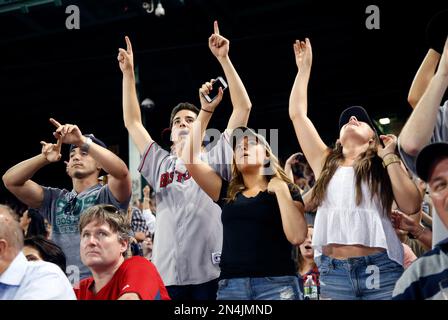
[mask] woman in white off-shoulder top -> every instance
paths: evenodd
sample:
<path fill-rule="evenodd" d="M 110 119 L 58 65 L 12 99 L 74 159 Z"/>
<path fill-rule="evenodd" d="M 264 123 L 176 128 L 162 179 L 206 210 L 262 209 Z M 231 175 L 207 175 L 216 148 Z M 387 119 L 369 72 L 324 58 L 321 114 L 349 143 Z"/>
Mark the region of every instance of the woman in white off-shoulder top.
<path fill-rule="evenodd" d="M 300 146 L 316 177 L 316 183 L 312 191 L 312 199 L 318 206 L 314 229 L 313 247 L 321 278 L 321 299 L 360 299 L 365 300 L 390 299 L 395 283 L 403 272 L 403 248 L 393 228 L 390 218 L 391 208 L 394 201 L 403 213 L 410 214 L 416 213 L 420 211 L 421 198 L 416 186 L 407 173 L 395 151 L 398 138 L 392 135 L 378 135 L 374 125 L 367 113 L 362 107 L 351 107 L 343 111 L 339 121 L 340 135 L 333 149 L 327 148 L 307 115 L 307 89 L 312 63 L 312 51 L 310 42 L 307 38 L 305 41 L 295 41 L 294 50 L 298 71 L 290 97 L 289 111 Z"/>

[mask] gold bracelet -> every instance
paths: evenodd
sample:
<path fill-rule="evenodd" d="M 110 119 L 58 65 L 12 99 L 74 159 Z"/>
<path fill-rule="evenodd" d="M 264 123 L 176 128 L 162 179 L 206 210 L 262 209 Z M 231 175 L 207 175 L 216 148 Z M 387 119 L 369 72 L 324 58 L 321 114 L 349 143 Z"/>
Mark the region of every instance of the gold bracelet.
<path fill-rule="evenodd" d="M 393 163 L 397 163 L 402 161 L 401 160 L 397 155 L 393 154 L 385 159 L 384 158 L 382 163 L 384 168 L 385 168 L 389 165 Z"/>

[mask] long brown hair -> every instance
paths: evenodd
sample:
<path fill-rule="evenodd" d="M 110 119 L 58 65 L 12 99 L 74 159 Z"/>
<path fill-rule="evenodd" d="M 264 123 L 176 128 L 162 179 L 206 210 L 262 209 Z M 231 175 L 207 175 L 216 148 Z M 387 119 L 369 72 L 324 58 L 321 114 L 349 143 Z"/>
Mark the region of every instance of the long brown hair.
<path fill-rule="evenodd" d="M 235 159 L 235 153 L 233 157 L 232 170 L 232 176 L 228 186 L 227 195 L 225 199 L 227 203 L 231 202 L 235 200 L 238 193 L 246 190 L 246 186 L 244 185 L 244 181 L 242 173 L 238 170 Z M 266 153 L 269 158 L 269 163 L 265 167 L 270 165 L 274 172 L 274 173 L 270 175 L 265 175 L 268 182 L 274 177 L 277 177 L 284 181 L 289 185 L 291 190 L 299 192 L 298 186 L 294 184 L 294 182 L 290 180 L 281 166 L 278 159 L 272 152 L 268 147 L 264 146 L 266 151 Z"/>
<path fill-rule="evenodd" d="M 356 204 L 360 205 L 363 200 L 363 196 L 361 186 L 364 181 L 367 184 L 373 197 L 377 197 L 380 201 L 383 208 L 383 213 L 387 215 L 391 212 L 392 203 L 394 199 L 393 196 L 391 181 L 386 169 L 382 165 L 382 160 L 377 154 L 377 149 L 379 142 L 377 137 L 366 151 L 360 154 L 354 164 L 356 180 Z M 328 184 L 336 171 L 344 159 L 342 144 L 338 141 L 335 146 L 329 153 L 325 161 L 321 174 L 314 187 L 313 193 L 313 197 L 318 205 L 324 200 Z"/>

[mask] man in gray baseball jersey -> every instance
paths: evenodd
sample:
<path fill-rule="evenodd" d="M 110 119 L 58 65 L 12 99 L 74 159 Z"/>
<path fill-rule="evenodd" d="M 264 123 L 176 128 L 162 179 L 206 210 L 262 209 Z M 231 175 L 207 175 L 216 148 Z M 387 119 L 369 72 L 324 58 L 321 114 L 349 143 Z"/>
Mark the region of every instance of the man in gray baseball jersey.
<path fill-rule="evenodd" d="M 181 103 L 174 108 L 170 120 L 172 147 L 170 152 L 163 149 L 153 140 L 141 122 L 140 110 L 135 88 L 132 47 L 129 38 L 126 37 L 127 50 L 121 49 L 118 56 L 119 64 L 123 74 L 123 110 L 125 126 L 142 156 L 139 170 L 156 192 L 157 216 L 152 260 L 156 266 L 173 300 L 209 300 L 216 299 L 217 281 L 220 273 L 219 266 L 222 243 L 222 224 L 220 220 L 221 210 L 192 179 L 180 158 L 183 146 L 191 126 L 200 111 L 190 103 Z M 225 131 L 217 142 L 215 146 L 203 154 L 204 159 L 227 181 L 230 177 L 230 168 L 232 156 L 232 149 L 228 141 L 231 129 L 246 125 L 251 108 L 251 103 L 243 84 L 229 58 L 229 40 L 219 35 L 217 22 L 215 22 L 214 33 L 209 39 L 209 48 L 221 64 L 228 82 L 233 107 L 233 111 Z M 220 88 L 218 96 L 212 103 L 219 103 L 224 93 Z"/>
<path fill-rule="evenodd" d="M 89 269 L 81 262 L 79 245 L 80 241 L 78 226 L 81 213 L 89 207 L 98 204 L 111 204 L 120 208 L 125 212 L 131 196 L 131 184 L 130 175 L 126 165 L 120 158 L 106 148 L 104 143 L 92 135 L 83 136 L 78 126 L 69 124 L 63 125 L 53 119 L 49 119 L 57 129 L 54 135 L 58 139 L 56 144 L 41 142 L 43 146 L 41 154 L 20 163 L 9 169 L 3 176 L 3 181 L 8 190 L 12 192 L 16 197 L 30 207 L 35 208 L 52 224 L 52 240 L 62 248 L 67 258 L 67 272 L 69 276 L 73 275 L 74 283 L 90 275 Z M 34 174 L 45 165 L 61 160 L 61 143 L 70 144 L 70 156 L 67 166 L 67 173 L 72 178 L 73 190 L 44 187 L 31 180 Z M 101 168 L 109 174 L 109 183 L 104 186 L 98 183 L 98 178 Z M 78 271 L 80 279 L 75 279 Z"/>

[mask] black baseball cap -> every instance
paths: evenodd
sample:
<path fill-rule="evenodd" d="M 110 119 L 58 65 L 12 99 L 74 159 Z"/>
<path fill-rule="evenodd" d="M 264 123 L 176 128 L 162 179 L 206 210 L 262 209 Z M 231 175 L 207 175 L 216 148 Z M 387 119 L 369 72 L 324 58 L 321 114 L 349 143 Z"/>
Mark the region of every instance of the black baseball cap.
<path fill-rule="evenodd" d="M 366 123 L 372 128 L 374 132 L 378 135 L 379 130 L 369 116 L 367 112 L 363 107 L 359 106 L 352 106 L 342 111 L 342 112 L 339 119 L 339 130 L 347 123 L 348 123 L 351 117 L 354 116 L 356 117 L 358 121 L 361 121 Z"/>
<path fill-rule="evenodd" d="M 444 142 L 436 142 L 438 143 L 433 143 L 426 146 L 421 150 L 416 159 L 416 171 L 419 178 L 424 181 L 428 182 L 431 172 L 435 164 L 442 158 L 448 158 L 448 143 Z"/>
<path fill-rule="evenodd" d="M 93 142 L 107 149 L 107 147 L 105 143 L 99 139 L 97 138 L 92 134 L 84 134 L 83 136 L 90 138 Z M 69 152 L 71 153 L 72 150 L 79 147 L 71 143 Z"/>

